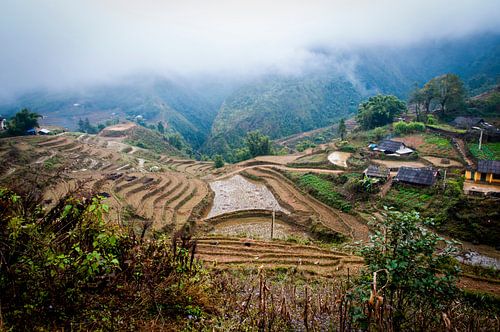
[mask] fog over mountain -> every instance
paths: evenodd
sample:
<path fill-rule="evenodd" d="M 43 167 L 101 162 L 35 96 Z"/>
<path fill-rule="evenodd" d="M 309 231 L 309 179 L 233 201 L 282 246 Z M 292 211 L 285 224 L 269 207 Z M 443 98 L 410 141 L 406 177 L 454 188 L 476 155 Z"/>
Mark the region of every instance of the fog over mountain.
<path fill-rule="evenodd" d="M 0 5 L 0 98 L 6 99 L 23 92 L 39 89 L 59 90 L 120 81 L 134 75 L 151 75 L 193 81 L 209 77 L 214 80 L 253 78 L 271 72 L 298 74 L 326 63 L 345 70 L 357 59 L 338 56 L 356 49 L 370 47 L 407 47 L 412 44 L 435 40 L 449 40 L 475 34 L 500 32 L 500 2 L 496 0 L 446 0 L 400 1 L 396 0 L 374 1 L 368 0 L 346 1 L 254 1 L 201 1 L 197 0 L 177 1 L 148 0 L 144 1 L 93 0 L 81 1 L 51 0 L 44 1 L 24 0 L 4 0 Z M 324 53 L 337 56 L 325 58 Z"/>

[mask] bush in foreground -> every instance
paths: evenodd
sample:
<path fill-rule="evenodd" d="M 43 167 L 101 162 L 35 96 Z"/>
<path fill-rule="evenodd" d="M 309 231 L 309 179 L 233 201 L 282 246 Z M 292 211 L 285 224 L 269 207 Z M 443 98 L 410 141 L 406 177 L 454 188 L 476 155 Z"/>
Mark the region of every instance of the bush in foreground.
<path fill-rule="evenodd" d="M 210 308 L 203 275 L 198 264 L 194 259 L 194 246 L 189 237 L 180 234 L 171 241 L 165 237 L 146 241 L 103 222 L 102 216 L 108 209 L 97 196 L 65 197 L 47 211 L 28 196 L 20 196 L 6 189 L 0 189 L 0 287 L 2 320 L 5 328 L 17 330 L 48 329 L 83 329 L 132 330 L 152 324 L 156 327 L 175 326 L 176 319 L 201 315 Z"/>

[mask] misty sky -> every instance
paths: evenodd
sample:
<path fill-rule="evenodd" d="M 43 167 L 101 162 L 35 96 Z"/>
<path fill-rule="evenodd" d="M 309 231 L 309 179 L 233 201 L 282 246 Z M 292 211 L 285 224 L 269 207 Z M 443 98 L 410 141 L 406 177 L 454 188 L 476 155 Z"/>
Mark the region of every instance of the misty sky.
<path fill-rule="evenodd" d="M 176 75 L 194 77 L 208 74 L 243 75 L 260 73 L 272 68 L 284 71 L 292 71 L 315 60 L 310 50 L 316 48 L 337 49 L 384 44 L 391 45 L 405 45 L 428 39 L 453 38 L 475 33 L 500 31 L 500 0 L 385 0 L 333 0 L 329 1 L 311 0 L 231 0 L 136 0 L 0 0 L 0 97 L 36 88 L 64 88 L 110 81 L 124 76 L 137 74 Z"/>

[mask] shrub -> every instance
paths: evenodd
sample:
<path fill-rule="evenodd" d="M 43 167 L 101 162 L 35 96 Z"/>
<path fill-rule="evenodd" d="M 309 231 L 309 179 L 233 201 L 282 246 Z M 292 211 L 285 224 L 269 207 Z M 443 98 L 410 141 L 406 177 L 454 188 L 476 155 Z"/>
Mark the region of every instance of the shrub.
<path fill-rule="evenodd" d="M 200 310 L 208 303 L 203 294 L 204 283 L 199 274 L 199 265 L 193 258 L 194 248 L 187 232 L 179 233 L 172 242 L 164 236 L 156 240 L 144 241 L 131 234 L 104 222 L 101 216 L 109 210 L 100 197 L 83 195 L 79 198 L 67 196 L 58 201 L 52 209 L 46 210 L 33 199 L 38 195 L 30 193 L 23 197 L 9 190 L 0 188 L 0 283 L 2 326 L 13 330 L 54 330 L 78 328 L 85 330 L 132 330 L 162 316 L 171 318 L 189 313 L 201 314 Z"/>
<path fill-rule="evenodd" d="M 401 121 L 399 121 L 393 125 L 394 130 L 397 135 L 407 134 L 417 132 L 421 132 L 425 131 L 425 124 L 421 122 L 412 122 L 408 123 Z"/>
<path fill-rule="evenodd" d="M 459 295 L 456 284 L 460 270 L 457 261 L 451 256 L 457 251 L 450 243 L 427 229 L 432 223 L 428 220 L 421 220 L 420 215 L 416 212 L 403 213 L 395 211 L 387 210 L 387 217 L 379 225 L 379 229 L 370 239 L 370 245 L 364 247 L 361 252 L 367 265 L 367 269 L 361 274 L 365 285 L 359 290 L 362 298 L 368 299 L 367 308 L 360 316 L 359 320 L 367 320 L 368 325 L 373 318 L 380 321 L 384 319 L 387 329 L 395 331 L 406 330 L 427 330 L 431 324 L 442 319 L 442 313 Z M 409 325 L 416 317 L 420 318 L 419 326 Z M 437 246 L 444 242 L 446 246 Z M 372 320 L 372 324 L 378 324 Z"/>
<path fill-rule="evenodd" d="M 214 164 L 215 168 L 220 168 L 224 166 L 224 160 L 222 156 L 220 155 L 215 155 L 214 160 Z"/>

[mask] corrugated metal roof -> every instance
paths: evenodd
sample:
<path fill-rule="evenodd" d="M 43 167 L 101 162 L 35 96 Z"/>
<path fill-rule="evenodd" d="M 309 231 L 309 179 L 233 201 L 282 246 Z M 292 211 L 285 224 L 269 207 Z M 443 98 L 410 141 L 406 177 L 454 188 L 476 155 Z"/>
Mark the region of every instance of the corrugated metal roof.
<path fill-rule="evenodd" d="M 364 172 L 365 175 L 369 177 L 373 177 L 386 178 L 389 176 L 389 170 L 386 168 L 376 165 L 369 165 L 369 166 Z"/>
<path fill-rule="evenodd" d="M 483 173 L 487 173 L 500 174 L 500 161 L 486 160 L 482 160 L 478 162 L 478 166 L 477 171 Z"/>
<path fill-rule="evenodd" d="M 427 185 L 429 186 L 432 185 L 436 182 L 437 174 L 437 170 L 428 167 L 422 168 L 401 167 L 398 172 L 394 180 L 396 181 L 408 183 L 412 184 Z"/>
<path fill-rule="evenodd" d="M 401 142 L 394 141 L 390 140 L 383 140 L 377 147 L 377 149 L 390 152 L 394 152 L 398 151 L 401 147 L 403 144 L 403 146 L 405 145 Z"/>

